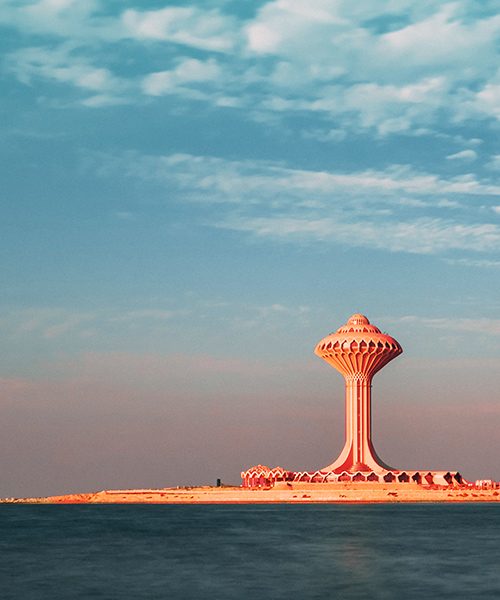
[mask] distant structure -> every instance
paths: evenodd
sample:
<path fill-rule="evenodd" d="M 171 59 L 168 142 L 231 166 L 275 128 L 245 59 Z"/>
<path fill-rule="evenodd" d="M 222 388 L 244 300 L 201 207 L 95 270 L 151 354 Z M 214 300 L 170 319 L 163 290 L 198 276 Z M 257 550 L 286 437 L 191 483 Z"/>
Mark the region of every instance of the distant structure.
<path fill-rule="evenodd" d="M 345 424 L 345 445 L 339 457 L 331 464 L 315 472 L 301 472 L 287 471 L 279 467 L 273 469 L 260 465 L 241 473 L 244 487 L 262 487 L 271 486 L 280 481 L 317 483 L 361 481 L 390 483 L 394 482 L 405 483 L 451 485 L 460 485 L 464 481 L 458 472 L 435 471 L 403 471 L 390 467 L 379 458 L 373 446 L 371 428 L 371 384 L 373 376 L 391 361 L 402 353 L 402 348 L 396 340 L 372 325 L 366 317 L 360 314 L 355 314 L 333 334 L 326 337 L 316 346 L 315 353 L 330 364 L 344 376 L 346 393 Z"/>

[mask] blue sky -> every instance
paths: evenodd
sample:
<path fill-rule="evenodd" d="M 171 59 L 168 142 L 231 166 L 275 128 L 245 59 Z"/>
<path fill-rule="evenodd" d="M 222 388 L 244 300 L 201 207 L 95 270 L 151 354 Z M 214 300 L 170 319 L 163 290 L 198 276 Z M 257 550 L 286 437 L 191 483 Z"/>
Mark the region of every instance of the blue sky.
<path fill-rule="evenodd" d="M 466 478 L 500 478 L 498 462 L 500 415 L 497 378 L 500 349 L 499 289 L 500 247 L 500 2 L 480 1 L 439 2 L 315 0 L 237 1 L 1 0 L 0 7 L 1 86 L 0 110 L 2 286 L 0 292 L 0 497 L 130 488 L 239 482 L 239 471 L 255 464 L 314 470 L 334 461 L 343 444 L 343 378 L 312 354 L 316 344 L 359 311 L 401 343 L 405 353 L 375 378 L 373 394 L 374 442 L 383 460 L 400 468 L 459 469 Z"/>

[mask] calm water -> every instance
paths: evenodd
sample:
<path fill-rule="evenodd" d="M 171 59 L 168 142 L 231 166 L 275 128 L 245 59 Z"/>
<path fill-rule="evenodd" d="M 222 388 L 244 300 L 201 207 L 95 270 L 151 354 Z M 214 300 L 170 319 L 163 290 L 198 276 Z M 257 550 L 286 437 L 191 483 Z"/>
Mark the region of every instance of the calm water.
<path fill-rule="evenodd" d="M 298 599 L 349 599 L 392 600 L 432 599 L 496 600 L 500 599 L 500 505 L 401 505 L 79 505 L 0 505 L 0 600 L 145 599 Z"/>

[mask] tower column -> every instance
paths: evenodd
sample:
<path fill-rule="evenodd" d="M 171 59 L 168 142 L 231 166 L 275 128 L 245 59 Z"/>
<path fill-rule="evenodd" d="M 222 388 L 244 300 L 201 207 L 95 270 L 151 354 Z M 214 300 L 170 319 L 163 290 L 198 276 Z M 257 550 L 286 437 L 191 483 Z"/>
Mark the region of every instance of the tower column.
<path fill-rule="evenodd" d="M 349 409 L 346 412 L 346 443 L 352 447 L 352 452 L 353 468 L 357 465 L 364 466 L 365 461 L 369 458 L 369 450 L 368 443 L 371 437 L 370 404 L 370 383 L 366 378 L 361 375 L 356 374 L 345 378 L 346 384 L 346 409 L 349 405 Z"/>

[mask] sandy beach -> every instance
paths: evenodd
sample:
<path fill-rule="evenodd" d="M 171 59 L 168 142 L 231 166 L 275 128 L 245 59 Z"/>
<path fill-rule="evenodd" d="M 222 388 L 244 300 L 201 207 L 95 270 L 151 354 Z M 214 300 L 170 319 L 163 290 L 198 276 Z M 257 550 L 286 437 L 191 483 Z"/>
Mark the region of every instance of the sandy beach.
<path fill-rule="evenodd" d="M 396 502 L 400 503 L 423 502 L 500 502 L 500 492 L 496 489 L 482 489 L 474 487 L 444 487 L 409 484 L 402 485 L 357 483 L 339 484 L 309 484 L 305 483 L 295 484 L 279 483 L 268 489 L 247 489 L 239 487 L 207 487 L 122 490 L 110 490 L 91 493 L 73 494 L 41 498 L 9 499 L 2 500 L 3 503 L 46 503 L 50 504 L 69 503 L 167 503 L 173 504 L 222 503 L 378 503 Z"/>

